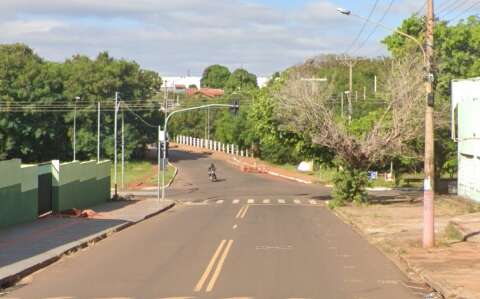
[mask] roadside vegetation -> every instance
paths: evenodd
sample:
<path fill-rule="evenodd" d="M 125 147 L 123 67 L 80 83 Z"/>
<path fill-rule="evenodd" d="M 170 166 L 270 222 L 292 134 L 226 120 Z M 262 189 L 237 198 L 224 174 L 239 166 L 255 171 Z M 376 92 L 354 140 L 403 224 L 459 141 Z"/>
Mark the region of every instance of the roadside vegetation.
<path fill-rule="evenodd" d="M 267 87 L 261 89 L 241 84 L 234 91 L 228 91 L 220 101 L 228 103 L 233 99 L 240 99 L 240 114 L 234 117 L 229 112 L 217 110 L 196 112 L 178 118 L 172 133 L 205 138 L 208 130 L 211 138 L 226 143 L 234 143 L 251 150 L 257 158 L 291 170 L 302 161 L 314 161 L 314 171 L 310 174 L 321 182 L 335 182 L 336 200 L 340 205 L 350 201 L 366 202 L 364 191 L 367 186 L 410 187 L 422 187 L 423 149 L 424 78 L 420 51 L 413 42 L 394 32 L 383 41 L 390 52 L 390 57 L 365 58 L 323 55 L 307 60 L 304 64 L 291 67 L 273 75 Z M 453 178 L 457 169 L 456 145 L 450 140 L 450 96 L 449 83 L 451 79 L 480 76 L 479 44 L 480 18 L 473 16 L 456 24 L 439 20 L 436 27 L 435 68 L 435 95 L 436 173 L 439 178 Z M 399 29 L 424 41 L 425 23 L 422 17 L 414 15 L 402 22 Z M 389 172 L 392 165 L 395 180 L 387 182 L 382 178 L 372 181 L 365 180 L 367 171 Z M 349 72 L 342 60 L 354 60 L 353 78 L 352 109 L 348 107 Z M 327 82 L 310 82 L 307 78 L 326 78 Z M 212 100 L 199 98 L 191 101 L 192 105 Z M 208 115 L 210 119 L 209 131 L 208 126 Z"/>
<path fill-rule="evenodd" d="M 125 189 L 133 189 L 151 186 L 157 186 L 157 166 L 156 162 L 148 161 L 129 161 L 125 162 L 124 183 Z M 167 184 L 172 178 L 175 172 L 175 168 L 168 165 L 168 169 L 165 173 L 165 183 Z M 117 167 L 118 174 L 117 175 L 117 183 L 120 190 L 122 189 L 121 181 L 121 164 L 118 164 Z M 114 181 L 114 167 L 112 164 L 111 171 L 111 184 L 113 187 Z"/>

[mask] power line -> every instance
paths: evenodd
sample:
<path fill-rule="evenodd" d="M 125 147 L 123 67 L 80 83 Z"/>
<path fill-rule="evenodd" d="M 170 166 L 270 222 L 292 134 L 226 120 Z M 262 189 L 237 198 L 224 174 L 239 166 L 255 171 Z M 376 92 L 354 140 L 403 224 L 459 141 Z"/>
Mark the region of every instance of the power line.
<path fill-rule="evenodd" d="M 440 17 L 444 18 L 451 13 L 456 11 L 456 10 L 461 8 L 463 5 L 467 4 L 469 0 L 459 0 L 461 1 L 453 2 L 449 7 L 444 9 L 444 10 L 437 12 L 438 17 L 439 16 L 443 13 L 444 14 Z"/>
<path fill-rule="evenodd" d="M 158 128 L 158 126 L 153 125 L 148 122 L 139 115 L 136 113 L 131 109 L 130 108 L 128 104 L 122 102 L 123 105 L 126 106 L 127 109 L 136 117 L 142 122 L 146 125 L 153 128 Z"/>
<path fill-rule="evenodd" d="M 365 40 L 361 43 L 359 47 L 358 46 L 354 52 L 354 53 L 359 51 L 373 35 L 379 27 L 381 25 L 377 24 L 371 31 L 370 33 Z M 377 23 L 381 23 L 389 12 L 395 0 L 391 0 L 387 8 L 382 16 L 377 22 Z"/>
<path fill-rule="evenodd" d="M 376 0 L 367 18 L 363 24 L 359 32 L 356 37 L 350 45 L 345 52 L 346 53 L 348 54 L 352 49 L 357 42 L 358 40 L 361 36 L 374 12 L 378 4 L 379 0 Z"/>
<path fill-rule="evenodd" d="M 458 14 L 454 17 L 448 20 L 448 22 L 451 22 L 461 17 L 465 14 L 469 12 L 474 8 L 479 5 L 480 5 L 480 2 L 476 2 L 474 3 L 466 9 L 460 13 Z"/>

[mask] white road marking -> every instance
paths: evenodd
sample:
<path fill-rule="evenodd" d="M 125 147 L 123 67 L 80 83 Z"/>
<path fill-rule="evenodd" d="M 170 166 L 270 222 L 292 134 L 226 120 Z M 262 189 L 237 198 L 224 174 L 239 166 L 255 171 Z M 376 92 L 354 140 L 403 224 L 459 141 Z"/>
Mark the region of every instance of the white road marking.
<path fill-rule="evenodd" d="M 253 199 L 248 199 L 247 203 L 250 204 L 254 204 L 255 202 L 255 200 Z"/>
<path fill-rule="evenodd" d="M 234 231 L 238 226 L 236 223 L 233 227 Z"/>
<path fill-rule="evenodd" d="M 208 200 L 205 200 L 201 203 L 205 204 L 208 204 Z"/>
<path fill-rule="evenodd" d="M 270 199 L 264 199 L 263 202 L 265 204 L 269 204 L 270 203 Z"/>
<path fill-rule="evenodd" d="M 217 200 L 216 203 L 219 204 L 223 203 L 225 201 L 223 200 Z"/>
<path fill-rule="evenodd" d="M 285 204 L 285 200 L 283 199 L 279 199 L 277 200 L 279 204 Z"/>
<path fill-rule="evenodd" d="M 309 203 L 313 205 L 317 204 L 318 203 L 314 200 L 309 200 Z"/>
<path fill-rule="evenodd" d="M 301 204 L 301 201 L 297 199 L 295 199 L 294 202 L 296 204 Z"/>
<path fill-rule="evenodd" d="M 232 203 L 234 204 L 238 204 L 239 202 L 239 200 L 238 199 L 234 199 Z"/>

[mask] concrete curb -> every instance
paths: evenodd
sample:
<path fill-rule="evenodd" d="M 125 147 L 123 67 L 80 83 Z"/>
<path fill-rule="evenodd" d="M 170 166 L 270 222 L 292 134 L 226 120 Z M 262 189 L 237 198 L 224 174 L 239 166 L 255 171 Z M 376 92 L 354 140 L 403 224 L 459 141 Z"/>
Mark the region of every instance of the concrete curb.
<path fill-rule="evenodd" d="M 53 254 L 53 255 L 42 260 L 38 260 L 35 265 L 30 266 L 14 274 L 1 278 L 0 279 L 0 290 L 13 286 L 19 281 L 25 277 L 62 259 L 64 256 L 72 254 L 81 249 L 89 247 L 113 234 L 121 231 L 131 226 L 146 220 L 168 210 L 175 206 L 175 202 L 173 202 L 159 210 L 147 215 L 138 221 L 126 221 L 126 222 L 92 235 L 59 247 L 50 250 Z M 38 255 L 36 259 L 41 259 L 40 255 Z"/>
<path fill-rule="evenodd" d="M 400 254 L 396 248 L 388 247 L 393 253 L 387 253 L 381 246 L 377 246 L 371 237 L 368 235 L 353 221 L 343 212 L 338 209 L 331 210 L 334 215 L 335 215 L 345 223 L 349 225 L 372 245 L 376 247 L 380 252 L 389 259 L 408 277 L 410 276 L 407 270 L 411 270 L 430 287 L 447 299 L 452 298 L 462 298 L 466 299 L 465 297 L 461 296 L 455 291 L 449 287 L 447 282 L 434 280 L 429 273 L 423 269 L 414 266 L 404 257 Z M 480 299 L 476 297 L 466 297 L 470 299 Z"/>

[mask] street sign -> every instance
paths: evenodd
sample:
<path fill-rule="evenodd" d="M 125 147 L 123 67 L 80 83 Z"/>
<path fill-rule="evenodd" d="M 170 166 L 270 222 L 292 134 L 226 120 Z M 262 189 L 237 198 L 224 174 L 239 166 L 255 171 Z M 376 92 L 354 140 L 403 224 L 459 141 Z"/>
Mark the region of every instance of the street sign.
<path fill-rule="evenodd" d="M 165 131 L 161 130 L 159 132 L 159 141 L 161 142 L 165 142 L 166 140 L 166 136 Z"/>

